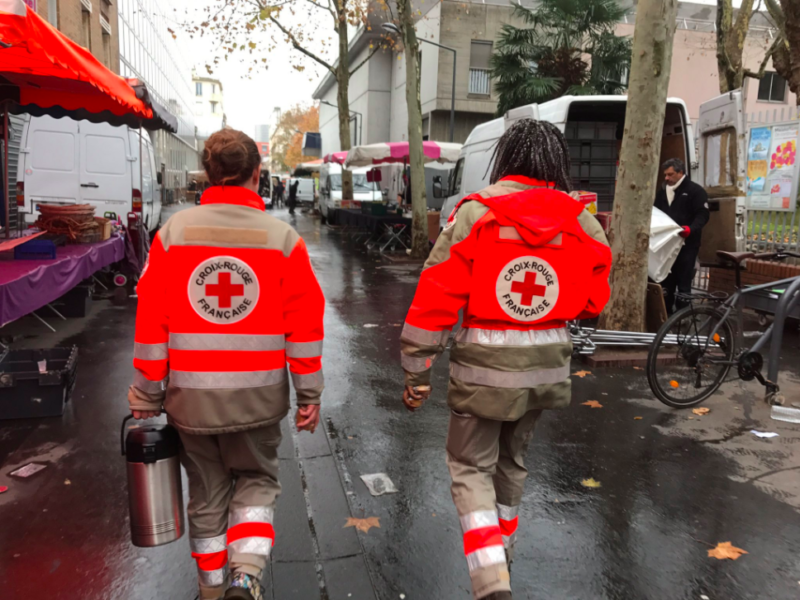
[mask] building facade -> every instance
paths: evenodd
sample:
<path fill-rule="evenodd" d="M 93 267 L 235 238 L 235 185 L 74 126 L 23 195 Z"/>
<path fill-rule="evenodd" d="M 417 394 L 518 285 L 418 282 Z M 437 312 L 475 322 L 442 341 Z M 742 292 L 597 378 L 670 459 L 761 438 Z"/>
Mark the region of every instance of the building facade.
<path fill-rule="evenodd" d="M 223 87 L 221 82 L 214 78 L 198 76 L 193 70 L 193 82 L 195 98 L 195 119 L 198 140 L 204 140 L 227 125 L 227 121 L 224 109 Z"/>
<path fill-rule="evenodd" d="M 453 73 L 453 53 L 428 44 L 425 40 L 456 49 L 455 108 L 454 142 L 463 143 L 476 125 L 494 118 L 497 108 L 497 98 L 489 77 L 490 59 L 503 24 L 514 22 L 510 0 L 443 0 L 435 3 L 414 3 L 419 12 L 416 29 L 420 42 L 420 95 L 423 118 L 423 139 L 449 141 L 449 128 Z M 351 124 L 353 144 L 360 138 L 363 144 L 407 140 L 407 111 L 405 99 L 405 59 L 403 52 L 379 51 L 351 77 L 349 92 L 350 107 L 359 125 Z M 683 99 L 687 103 L 691 119 L 697 121 L 701 103 L 720 94 L 716 60 L 715 7 L 681 1 L 674 48 L 669 95 Z M 747 111 L 751 113 L 765 112 L 795 105 L 795 101 L 786 84 L 768 65 L 766 77 L 761 81 L 750 79 L 746 83 Z M 312 96 L 320 102 L 320 126 L 323 154 L 339 151 L 339 139 L 336 80 L 327 73 Z M 756 72 L 771 41 L 772 30 L 766 20 L 757 14 L 753 19 L 744 54 L 747 66 Z M 350 65 L 359 65 L 379 38 L 380 23 L 374 23 L 371 32 L 361 29 L 351 43 Z M 617 28 L 618 35 L 633 36 L 635 13 L 633 7 L 631 13 Z"/>
<path fill-rule="evenodd" d="M 269 164 L 270 156 L 270 125 L 266 124 L 259 124 L 255 126 L 255 135 L 254 139 L 258 146 L 262 161 L 262 164 Z"/>
<path fill-rule="evenodd" d="M 174 13 L 172 0 L 117 0 L 120 40 L 120 73 L 123 77 L 139 79 L 144 82 L 157 101 L 169 110 L 178 119 L 178 133 L 159 131 L 151 133 L 160 167 L 164 174 L 164 187 L 167 193 L 167 201 L 184 196 L 186 187 L 188 171 L 199 170 L 199 148 L 194 114 L 195 100 L 195 90 L 192 80 L 192 68 L 182 55 L 179 47 L 168 28 Z"/>

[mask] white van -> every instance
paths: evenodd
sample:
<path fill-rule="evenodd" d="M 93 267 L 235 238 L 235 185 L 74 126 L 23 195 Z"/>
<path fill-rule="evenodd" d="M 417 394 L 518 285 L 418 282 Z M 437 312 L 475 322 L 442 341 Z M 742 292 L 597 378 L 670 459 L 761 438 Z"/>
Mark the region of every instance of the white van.
<path fill-rule="evenodd" d="M 598 211 L 612 211 L 616 170 L 616 161 L 624 127 L 627 95 L 613 96 L 565 96 L 545 103 L 528 105 L 511 110 L 505 116 L 477 126 L 470 134 L 462 148 L 461 154 L 447 185 L 434 184 L 434 196 L 447 196 L 441 211 L 440 226 L 444 227 L 452 211 L 461 199 L 488 186 L 493 164 L 491 159 L 497 140 L 519 119 L 530 118 L 554 123 L 567 136 L 572 160 L 572 177 L 575 188 L 598 193 Z M 692 170 L 696 169 L 695 146 L 691 123 L 685 103 L 679 99 L 672 98 L 667 100 L 661 159 L 680 158 Z"/>
<path fill-rule="evenodd" d="M 331 211 L 341 207 L 342 195 L 342 166 L 335 163 L 325 163 L 320 169 L 319 200 L 322 224 L 326 223 Z M 373 169 L 373 167 L 364 167 L 349 170 L 353 173 L 353 199 L 362 202 L 380 202 L 384 200 L 383 194 L 379 183 L 370 183 L 367 179 L 367 172 Z"/>
<path fill-rule="evenodd" d="M 289 187 L 296 182 L 299 182 L 297 193 L 297 203 L 301 206 L 313 207 L 316 195 L 314 179 L 306 178 L 292 178 L 289 182 Z M 288 199 L 288 189 L 285 194 Z"/>
<path fill-rule="evenodd" d="M 124 220 L 129 212 L 139 212 L 149 231 L 155 231 L 161 222 L 161 174 L 157 171 L 153 147 L 149 135 L 144 133 L 142 142 L 145 158 L 140 185 L 139 147 L 139 132 L 125 126 L 117 127 L 66 118 L 57 119 L 47 116 L 29 118 L 22 133 L 17 181 L 17 201 L 27 223 L 33 223 L 38 217 L 38 205 L 42 203 L 63 205 L 76 204 L 94 204 L 96 217 L 113 213 Z"/>

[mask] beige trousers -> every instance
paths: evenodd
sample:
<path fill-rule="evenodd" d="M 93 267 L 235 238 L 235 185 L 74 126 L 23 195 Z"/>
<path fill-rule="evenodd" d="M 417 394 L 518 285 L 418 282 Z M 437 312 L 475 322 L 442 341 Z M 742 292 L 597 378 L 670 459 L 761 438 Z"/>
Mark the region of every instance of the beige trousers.
<path fill-rule="evenodd" d="M 269 560 L 274 539 L 274 531 L 272 527 L 275 504 L 281 488 L 278 479 L 279 461 L 276 453 L 281 440 L 280 423 L 244 432 L 214 435 L 199 435 L 180 433 L 182 443 L 181 462 L 187 472 L 189 483 L 188 519 L 193 557 L 197 560 L 201 600 L 211 600 L 221 597 L 226 585 L 229 570 L 259 576 Z"/>
<path fill-rule="evenodd" d="M 498 591 L 511 591 L 508 560 L 512 559 L 518 521 L 517 515 L 527 474 L 524 458 L 537 421 L 542 414 L 542 410 L 532 410 L 516 421 L 499 421 L 486 419 L 452 411 L 447 440 L 447 462 L 452 480 L 451 492 L 461 523 L 464 540 L 464 549 L 471 576 L 474 598 L 478 600 Z"/>

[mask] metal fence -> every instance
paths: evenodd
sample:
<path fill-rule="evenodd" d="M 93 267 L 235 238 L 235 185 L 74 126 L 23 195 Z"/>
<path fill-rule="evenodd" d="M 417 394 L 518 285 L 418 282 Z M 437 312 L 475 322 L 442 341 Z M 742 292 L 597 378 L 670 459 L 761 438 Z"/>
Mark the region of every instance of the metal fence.
<path fill-rule="evenodd" d="M 469 77 L 469 93 L 479 95 L 490 95 L 490 78 L 488 69 L 474 68 L 470 68 Z"/>

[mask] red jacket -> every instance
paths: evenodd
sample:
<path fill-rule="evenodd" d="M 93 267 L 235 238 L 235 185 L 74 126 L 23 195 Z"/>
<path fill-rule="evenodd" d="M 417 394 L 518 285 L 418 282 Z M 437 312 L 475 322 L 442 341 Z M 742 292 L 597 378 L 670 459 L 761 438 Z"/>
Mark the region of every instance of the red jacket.
<path fill-rule="evenodd" d="M 167 383 L 165 407 L 178 426 L 196 433 L 220 432 L 266 425 L 283 417 L 288 410 L 287 361 L 300 403 L 319 403 L 323 382 L 321 366 L 324 301 L 303 240 L 289 225 L 264 213 L 263 199 L 243 187 L 210 187 L 202 197 L 201 206 L 179 212 L 165 224 L 155 238 L 146 269 L 139 283 L 134 363 L 136 371 L 134 387 L 144 401 L 159 402 L 164 395 L 163 385 Z"/>
<path fill-rule="evenodd" d="M 448 335 L 463 308 L 463 328 L 456 337 L 451 359 L 451 378 L 470 386 L 513 389 L 521 396 L 521 391 L 568 381 L 571 346 L 566 321 L 597 317 L 610 297 L 609 278 L 612 254 L 599 224 L 577 200 L 540 182 L 521 177 L 509 177 L 477 194 L 465 198 L 454 211 L 424 268 L 403 332 L 403 363 L 410 385 L 428 383 L 430 367 L 442 351 Z M 544 402 L 545 407 L 563 403 L 563 398 Z M 463 389 L 464 394 L 475 400 L 475 389 Z"/>

